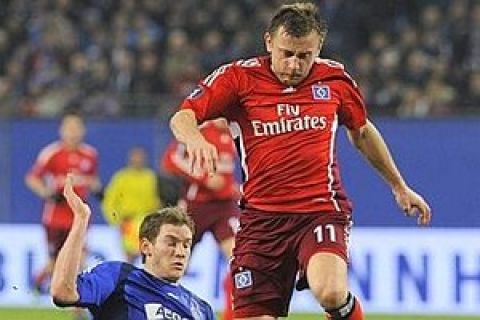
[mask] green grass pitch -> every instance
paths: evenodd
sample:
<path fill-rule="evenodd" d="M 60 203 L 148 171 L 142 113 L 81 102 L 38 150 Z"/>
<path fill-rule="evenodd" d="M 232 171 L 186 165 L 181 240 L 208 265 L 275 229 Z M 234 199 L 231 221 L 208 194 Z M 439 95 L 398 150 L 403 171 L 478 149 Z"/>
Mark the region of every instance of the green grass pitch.
<path fill-rule="evenodd" d="M 0 319 L 5 320 L 74 320 L 68 311 L 51 309 L 30 309 L 0 308 Z M 479 320 L 480 316 L 465 317 L 459 316 L 429 316 L 407 315 L 398 316 L 388 315 L 367 315 L 366 320 Z M 311 314 L 293 314 L 287 318 L 293 320 L 320 320 L 323 318 L 318 314 L 315 315 Z"/>

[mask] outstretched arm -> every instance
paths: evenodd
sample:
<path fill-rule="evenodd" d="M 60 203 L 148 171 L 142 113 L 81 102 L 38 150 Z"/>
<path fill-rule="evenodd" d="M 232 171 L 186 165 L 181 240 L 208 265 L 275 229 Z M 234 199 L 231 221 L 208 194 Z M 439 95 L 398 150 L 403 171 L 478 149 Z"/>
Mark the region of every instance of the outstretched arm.
<path fill-rule="evenodd" d="M 203 167 L 207 170 L 208 174 L 213 174 L 216 170 L 216 165 L 218 158 L 218 152 L 215 146 L 207 141 L 199 130 L 197 121 L 194 112 L 188 109 L 184 109 L 175 113 L 170 122 L 171 129 L 178 142 L 184 143 L 190 168 L 192 172 L 195 168 L 198 170 Z"/>
<path fill-rule="evenodd" d="M 427 202 L 407 185 L 400 173 L 382 136 L 373 124 L 367 120 L 367 123 L 361 128 L 357 130 L 349 130 L 348 135 L 352 143 L 366 158 L 369 162 L 380 174 L 390 186 L 397 202 L 400 208 L 409 216 L 418 216 L 418 223 L 425 225 L 429 223 L 431 219 L 431 210 Z"/>
<path fill-rule="evenodd" d="M 77 291 L 76 280 L 80 268 L 82 253 L 85 243 L 86 236 L 89 218 L 91 214 L 90 207 L 73 191 L 73 184 L 74 176 L 68 173 L 66 180 L 63 193 L 65 198 L 72 210 L 74 215 L 72 227 L 67 238 L 58 255 L 53 271 L 50 292 L 54 300 L 66 304 L 78 302 L 79 296 Z"/>

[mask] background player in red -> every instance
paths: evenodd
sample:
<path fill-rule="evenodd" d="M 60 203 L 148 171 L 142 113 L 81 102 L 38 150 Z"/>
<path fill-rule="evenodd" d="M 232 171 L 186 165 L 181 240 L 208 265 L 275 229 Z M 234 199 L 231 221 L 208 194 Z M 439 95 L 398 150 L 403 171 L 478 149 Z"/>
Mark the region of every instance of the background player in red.
<path fill-rule="evenodd" d="M 193 243 L 199 242 L 205 232 L 211 232 L 222 250 L 226 258 L 230 260 L 234 243 L 234 231 L 238 224 L 238 216 L 239 212 L 237 202 L 239 198 L 238 186 L 234 174 L 236 153 L 235 148 L 227 123 L 223 118 L 204 122 L 200 130 L 205 137 L 218 151 L 218 160 L 215 174 L 209 175 L 202 169 L 191 172 L 184 146 L 175 142 L 170 143 L 162 158 L 161 166 L 164 171 L 172 175 L 181 177 L 185 183 L 180 202 L 184 204 L 194 221 L 197 228 Z M 233 285 L 228 275 L 224 282 L 224 290 L 226 301 L 224 310 L 223 319 L 232 319 L 231 291 Z"/>
<path fill-rule="evenodd" d="M 409 216 L 418 216 L 420 224 L 428 224 L 431 218 L 431 211 L 425 200 L 410 188 L 398 170 L 380 133 L 368 118 L 363 99 L 356 84 L 339 63 L 318 58 L 327 32 L 326 25 L 320 20 L 312 3 L 299 2 L 281 6 L 272 19 L 264 36 L 268 56 L 233 62 L 220 67 L 203 80 L 195 90 L 181 105 L 180 110 L 171 118 L 171 128 L 178 141 L 184 144 L 193 170 L 203 165 L 211 174 L 215 171 L 219 151 L 201 133 L 197 124 L 216 117 L 225 117 L 236 132 L 244 175 L 242 202 L 244 207 L 240 220 L 240 228 L 236 236 L 232 268 L 235 285 L 234 294 L 235 317 L 245 319 L 272 319 L 288 315 L 288 308 L 298 271 L 300 275 L 299 286 L 308 286 L 330 319 L 363 319 L 363 313 L 358 299 L 348 290 L 347 273 L 347 249 L 352 209 L 341 182 L 335 150 L 335 135 L 339 126 L 345 127 L 353 144 L 388 183 L 400 208 Z"/>
<path fill-rule="evenodd" d="M 36 276 L 34 286 L 41 291 L 50 277 L 57 255 L 67 236 L 72 224 L 73 214 L 62 193 L 67 173 L 74 173 L 76 177 L 75 182 L 75 192 L 85 200 L 91 191 L 98 192 L 102 189 L 97 173 L 98 156 L 95 148 L 83 142 L 86 131 L 83 120 L 79 115 L 69 114 L 63 117 L 59 130 L 60 139 L 44 147 L 40 152 L 33 166 L 26 176 L 25 180 L 28 187 L 37 195 L 45 200 L 42 218 L 42 223 L 45 229 L 47 238 L 49 259 L 48 263 Z"/>

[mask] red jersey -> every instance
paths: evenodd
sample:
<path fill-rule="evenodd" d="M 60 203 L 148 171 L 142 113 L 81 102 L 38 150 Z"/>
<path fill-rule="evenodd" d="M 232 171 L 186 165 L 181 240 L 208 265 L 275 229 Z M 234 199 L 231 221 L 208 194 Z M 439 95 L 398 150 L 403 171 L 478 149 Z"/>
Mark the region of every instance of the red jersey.
<path fill-rule="evenodd" d="M 48 145 L 42 149 L 29 173 L 39 178 L 44 179 L 52 192 L 62 192 L 64 185 L 66 175 L 71 172 L 75 174 L 76 178 L 74 189 L 79 196 L 85 200 L 88 195 L 90 182 L 97 174 L 98 157 L 96 149 L 91 146 L 86 144 L 81 144 L 77 149 L 70 149 L 64 146 L 62 142 L 58 141 Z M 73 221 L 73 214 L 66 201 L 58 203 L 46 200 L 43 213 L 42 221 L 45 225 L 60 228 L 70 228 Z"/>
<path fill-rule="evenodd" d="M 279 81 L 271 70 L 269 57 L 258 57 L 221 66 L 201 82 L 191 95 L 185 99 L 180 108 L 193 110 L 199 122 L 222 116 L 228 119 L 239 149 L 245 180 L 243 186 L 243 199 L 247 207 L 270 212 L 304 213 L 323 212 L 351 212 L 351 205 L 342 186 L 335 151 L 335 137 L 340 124 L 352 129 L 361 128 L 366 122 L 366 110 L 363 99 L 355 83 L 345 71 L 342 65 L 334 61 L 317 58 L 308 77 L 295 87 L 287 86 Z"/>
<path fill-rule="evenodd" d="M 165 171 L 171 174 L 182 176 L 187 182 L 183 198 L 188 201 L 193 202 L 208 202 L 218 200 L 238 200 L 238 186 L 234 175 L 236 150 L 228 128 L 221 128 L 210 122 L 206 122 L 201 128 L 201 132 L 208 141 L 217 147 L 219 158 L 217 165 L 217 173 L 223 177 L 225 184 L 220 190 L 212 190 L 205 185 L 208 178 L 208 173 L 204 170 L 192 173 L 188 165 L 185 152 L 183 145 L 173 141 L 167 148 L 162 158 L 162 166 Z"/>

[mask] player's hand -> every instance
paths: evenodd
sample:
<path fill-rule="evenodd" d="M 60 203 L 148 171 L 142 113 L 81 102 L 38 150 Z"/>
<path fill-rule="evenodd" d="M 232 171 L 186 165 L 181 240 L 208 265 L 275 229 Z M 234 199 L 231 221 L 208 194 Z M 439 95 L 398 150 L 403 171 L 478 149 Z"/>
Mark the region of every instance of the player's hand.
<path fill-rule="evenodd" d="M 417 224 L 426 225 L 430 223 L 432 215 L 431 210 L 427 202 L 422 197 L 407 186 L 401 188 L 393 190 L 396 201 L 400 208 L 404 211 L 405 215 L 411 217 L 418 216 Z"/>
<path fill-rule="evenodd" d="M 218 153 L 217 148 L 202 137 L 199 139 L 185 144 L 185 149 L 189 166 L 191 172 L 200 172 L 203 168 L 210 176 L 215 174 L 218 158 Z"/>
<path fill-rule="evenodd" d="M 73 188 L 74 182 L 74 174 L 69 173 L 66 178 L 64 187 L 63 194 L 67 202 L 72 210 L 74 215 L 84 219 L 88 219 L 91 214 L 91 210 L 89 206 L 76 194 Z"/>

